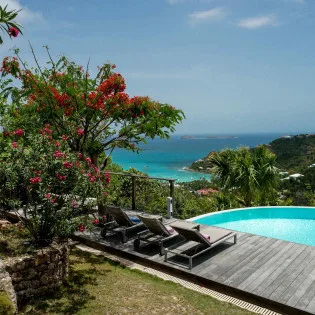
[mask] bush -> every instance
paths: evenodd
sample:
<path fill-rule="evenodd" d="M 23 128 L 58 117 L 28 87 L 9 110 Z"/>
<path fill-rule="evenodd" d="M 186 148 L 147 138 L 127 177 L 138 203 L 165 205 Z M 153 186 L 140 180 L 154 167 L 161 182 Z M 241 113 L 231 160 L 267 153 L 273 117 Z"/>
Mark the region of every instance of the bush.
<path fill-rule="evenodd" d="M 66 238 L 73 234 L 79 224 L 77 217 L 88 213 L 94 204 L 89 201 L 93 196 L 97 201 L 102 202 L 106 188 L 109 184 L 110 178 L 106 171 L 100 172 L 98 168 L 92 164 L 90 158 L 83 159 L 83 155 L 71 152 L 65 137 L 52 142 L 52 130 L 47 126 L 37 135 L 28 138 L 21 129 L 15 132 L 14 139 L 6 139 L 7 144 L 0 157 L 0 172 L 3 176 L 0 188 L 0 195 L 5 202 L 15 208 L 23 206 L 25 210 L 26 218 L 21 218 L 36 244 L 42 247 L 50 244 L 55 237 Z M 24 191 L 20 196 L 17 191 Z M 30 145 L 25 147 L 25 141 Z"/>

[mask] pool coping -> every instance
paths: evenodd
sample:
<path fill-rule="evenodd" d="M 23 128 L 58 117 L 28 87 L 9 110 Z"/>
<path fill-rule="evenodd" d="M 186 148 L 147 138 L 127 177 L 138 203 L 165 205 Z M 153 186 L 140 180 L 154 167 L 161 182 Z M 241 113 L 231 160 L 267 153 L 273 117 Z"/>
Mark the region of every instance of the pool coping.
<path fill-rule="evenodd" d="M 198 216 L 187 219 L 187 221 L 192 221 L 203 218 L 209 216 L 217 215 L 223 213 L 227 213 L 231 212 L 247 210 L 252 209 L 264 209 L 269 208 L 267 209 L 278 208 L 291 208 L 291 209 L 295 208 L 312 209 L 315 211 L 315 207 L 294 206 L 293 206 L 263 206 L 259 207 L 255 207 L 237 208 L 227 210 L 223 210 L 200 215 Z"/>

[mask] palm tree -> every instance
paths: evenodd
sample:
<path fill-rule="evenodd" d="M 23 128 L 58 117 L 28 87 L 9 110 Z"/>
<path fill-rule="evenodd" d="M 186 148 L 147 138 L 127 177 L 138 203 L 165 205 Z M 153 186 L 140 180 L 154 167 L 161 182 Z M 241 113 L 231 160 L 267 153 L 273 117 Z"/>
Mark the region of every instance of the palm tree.
<path fill-rule="evenodd" d="M 260 146 L 252 150 L 245 147 L 235 150 L 227 149 L 213 154 L 210 158 L 211 163 L 214 165 L 213 170 L 217 181 L 224 191 L 233 192 L 236 198 L 240 204 L 246 207 L 252 206 L 254 200 L 266 200 L 270 197 L 278 183 L 278 170 L 275 165 L 276 155 L 274 154 L 263 146 Z"/>
<path fill-rule="evenodd" d="M 0 6 L 0 28 L 3 32 L 8 34 L 11 37 L 16 37 L 19 33 L 23 34 L 21 30 L 22 26 L 14 21 L 20 11 L 21 10 L 8 10 L 8 5 L 4 6 L 5 7 Z M 1 36 L 0 37 L 0 44 L 2 44 L 3 40 Z"/>

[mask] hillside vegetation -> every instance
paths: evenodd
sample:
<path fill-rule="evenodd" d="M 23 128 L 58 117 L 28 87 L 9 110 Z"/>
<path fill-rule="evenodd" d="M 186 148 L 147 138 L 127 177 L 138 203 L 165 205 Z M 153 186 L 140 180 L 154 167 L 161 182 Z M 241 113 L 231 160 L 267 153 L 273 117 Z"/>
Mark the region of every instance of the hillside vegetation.
<path fill-rule="evenodd" d="M 266 145 L 271 151 L 277 155 L 277 165 L 280 169 L 285 170 L 292 172 L 302 171 L 310 165 L 315 163 L 315 135 L 299 135 L 288 138 L 280 138 L 273 141 L 268 145 Z"/>
<path fill-rule="evenodd" d="M 276 162 L 276 166 L 280 169 L 284 171 L 288 171 L 291 173 L 297 172 L 301 172 L 307 168 L 312 164 L 315 163 L 315 135 L 310 135 L 303 134 L 294 136 L 278 138 L 270 143 L 265 145 L 271 151 L 276 154 L 277 158 Z M 210 161 L 210 157 L 213 156 L 214 152 L 210 152 L 207 156 L 193 163 L 189 168 L 198 171 L 207 172 L 211 173 L 213 166 Z"/>

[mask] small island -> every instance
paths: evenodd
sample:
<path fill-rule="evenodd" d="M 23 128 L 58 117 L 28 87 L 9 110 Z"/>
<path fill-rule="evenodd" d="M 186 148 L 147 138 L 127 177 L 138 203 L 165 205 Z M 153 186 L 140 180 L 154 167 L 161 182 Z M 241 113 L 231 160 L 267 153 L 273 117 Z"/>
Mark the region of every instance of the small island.
<path fill-rule="evenodd" d="M 185 135 L 184 135 L 179 138 L 181 139 L 212 139 L 235 139 L 239 138 L 237 136 L 223 135 L 218 136 L 218 135 L 199 136 Z"/>

